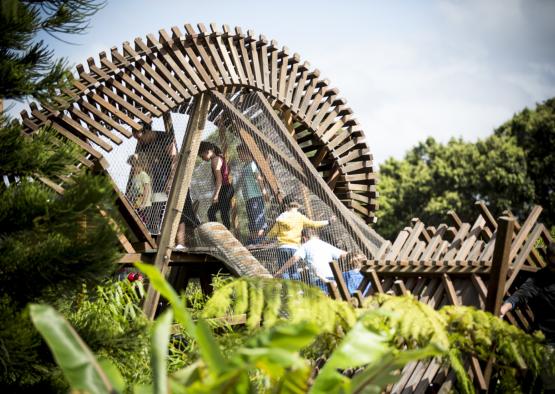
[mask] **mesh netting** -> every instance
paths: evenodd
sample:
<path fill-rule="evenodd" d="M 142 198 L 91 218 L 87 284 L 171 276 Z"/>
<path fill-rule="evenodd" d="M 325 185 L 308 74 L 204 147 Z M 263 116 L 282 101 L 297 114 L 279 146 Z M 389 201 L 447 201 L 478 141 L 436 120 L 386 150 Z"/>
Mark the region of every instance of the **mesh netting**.
<path fill-rule="evenodd" d="M 176 243 L 184 243 L 189 250 L 206 251 L 224 260 L 229 259 L 229 252 L 214 247 L 214 240 L 209 240 L 195 229 L 202 223 L 216 221 L 224 224 L 230 232 L 271 274 L 315 284 L 323 284 L 321 279 L 332 277 L 328 262 L 339 259 L 342 272 L 357 268 L 349 257 L 361 253 L 350 231 L 334 215 L 329 205 L 324 202 L 315 180 L 291 150 L 283 134 L 256 93 L 242 91 L 226 95 L 234 109 L 213 102 L 202 136 L 202 141 L 211 143 L 211 154 L 200 154 L 196 162 L 183 213 L 181 232 Z M 151 233 L 159 234 L 180 146 L 190 115 L 173 113 L 154 121 L 151 128 L 134 134 L 135 138 L 127 141 L 108 155 L 111 175 L 132 204 Z M 216 164 L 220 166 L 216 171 L 222 175 L 222 185 L 215 203 L 216 178 L 211 164 L 217 155 Z M 298 259 L 290 260 L 293 255 L 304 244 Z M 304 243 L 310 239 L 320 241 L 311 243 L 312 250 Z M 286 261 L 292 264 L 287 268 L 282 267 Z M 306 237 L 300 237 L 303 229 Z"/>

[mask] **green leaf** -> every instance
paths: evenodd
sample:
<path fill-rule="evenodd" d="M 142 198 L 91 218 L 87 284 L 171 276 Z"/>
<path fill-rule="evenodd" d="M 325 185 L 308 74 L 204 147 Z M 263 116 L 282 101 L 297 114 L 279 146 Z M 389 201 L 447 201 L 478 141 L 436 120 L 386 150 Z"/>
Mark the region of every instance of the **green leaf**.
<path fill-rule="evenodd" d="M 372 363 L 351 379 L 351 393 L 373 393 L 380 394 L 387 385 L 397 382 L 402 375 L 393 373 L 402 368 L 409 362 L 439 355 L 443 353 L 436 347 L 432 346 L 428 346 L 422 349 L 398 351 L 394 348 L 388 353 L 383 355 L 379 362 Z"/>
<path fill-rule="evenodd" d="M 67 321 L 49 305 L 30 304 L 30 310 L 31 318 L 35 326 L 47 343 L 52 352 L 57 363 L 62 370 L 72 389 L 86 391 L 92 393 L 112 393 L 116 391 L 107 375 L 98 362 L 94 355 Z"/>
<path fill-rule="evenodd" d="M 321 333 L 322 329 L 314 323 L 310 322 L 300 322 L 302 323 L 290 324 L 282 324 L 275 326 L 268 330 L 263 331 L 247 342 L 247 347 L 259 347 L 278 348 L 291 351 L 297 351 L 311 344 L 317 335 Z"/>
<path fill-rule="evenodd" d="M 210 371 L 218 375 L 224 372 L 226 363 L 218 345 L 213 337 L 209 327 L 204 320 L 199 320 L 197 323 L 197 330 L 195 338 L 197 341 L 203 359 L 209 368 Z"/>
<path fill-rule="evenodd" d="M 344 339 L 328 360 L 320 372 L 311 389 L 310 393 L 320 393 L 335 392 L 347 390 L 350 383 L 348 379 L 337 372 L 337 369 L 344 369 L 374 363 L 380 362 L 384 355 L 385 355 L 393 350 L 388 343 L 388 339 L 385 335 L 376 333 L 369 330 L 359 321 L 347 334 Z"/>
<path fill-rule="evenodd" d="M 140 270 L 149 278 L 150 284 L 152 286 L 164 297 L 170 301 L 176 321 L 182 325 L 190 335 L 195 335 L 195 325 L 190 315 L 187 311 L 183 303 L 178 295 L 169 283 L 165 279 L 158 269 L 152 265 L 136 262 L 134 265 Z"/>
<path fill-rule="evenodd" d="M 192 364 L 184 368 L 177 371 L 171 375 L 170 379 L 174 382 L 178 383 L 184 386 L 187 386 L 193 382 L 197 380 L 201 380 L 200 376 L 200 372 L 201 364 L 198 360 Z"/>
<path fill-rule="evenodd" d="M 272 392 L 276 394 L 303 394 L 308 392 L 308 381 L 312 370 L 308 367 L 299 369 L 293 370 L 286 373 L 276 386 Z"/>
<path fill-rule="evenodd" d="M 151 365 L 153 377 L 154 394 L 166 394 L 168 390 L 167 368 L 166 368 L 168 353 L 168 348 L 171 325 L 173 321 L 173 315 L 171 310 L 168 310 L 156 319 L 153 328 L 151 342 Z"/>
<path fill-rule="evenodd" d="M 209 365 L 209 370 L 219 374 L 224 371 L 225 360 L 209 328 L 204 321 L 200 321 L 196 326 L 180 298 L 175 291 L 158 270 L 153 266 L 141 263 L 135 263 L 135 266 L 148 276 L 151 285 L 163 296 L 169 300 L 172 307 L 175 318 L 198 343 L 200 352 L 204 361 Z"/>
<path fill-rule="evenodd" d="M 99 360 L 99 363 L 106 375 L 109 379 L 112 385 L 117 392 L 124 392 L 126 384 L 124 379 L 119 369 L 108 359 L 104 358 Z"/>

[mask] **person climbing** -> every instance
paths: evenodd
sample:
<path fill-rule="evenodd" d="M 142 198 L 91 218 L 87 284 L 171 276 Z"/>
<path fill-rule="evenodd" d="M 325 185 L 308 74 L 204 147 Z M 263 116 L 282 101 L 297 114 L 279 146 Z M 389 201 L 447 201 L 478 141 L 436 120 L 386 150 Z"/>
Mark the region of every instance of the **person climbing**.
<path fill-rule="evenodd" d="M 186 228 L 193 230 L 200 225 L 200 221 L 194 209 L 192 200 L 190 196 L 190 192 L 188 192 L 185 200 L 183 209 L 177 231 L 176 238 L 176 243 L 175 250 L 182 250 L 186 249 Z"/>
<path fill-rule="evenodd" d="M 131 186 L 128 193 L 128 197 L 131 202 L 144 223 L 146 223 L 150 217 L 150 209 L 152 205 L 152 190 L 151 179 L 146 171 L 146 167 L 143 162 L 143 161 L 136 153 L 128 157 L 127 163 L 131 166 L 132 175 L 131 180 Z"/>
<path fill-rule="evenodd" d="M 259 243 L 267 226 L 265 214 L 265 207 L 264 200 L 268 195 L 263 179 L 261 175 L 250 151 L 245 143 L 237 146 L 237 153 L 243 165 L 241 169 L 240 175 L 237 180 L 236 184 L 241 191 L 245 204 L 248 219 L 249 237 L 246 244 L 254 244 Z"/>
<path fill-rule="evenodd" d="M 267 237 L 275 237 L 279 245 L 277 252 L 277 257 L 276 262 L 279 269 L 290 259 L 301 245 L 301 237 L 303 228 L 307 227 L 312 228 L 319 228 L 330 224 L 330 220 L 314 221 L 308 218 L 298 211 L 300 204 L 295 200 L 285 198 L 286 210 L 277 217 L 275 223 L 267 234 Z M 283 275 L 285 279 L 298 279 L 297 269 L 296 264 L 292 264 Z"/>
<path fill-rule="evenodd" d="M 133 135 L 137 142 L 135 152 L 141 161 L 149 165 L 149 173 L 151 177 L 152 198 L 152 215 L 149 216 L 149 220 L 146 224 L 150 232 L 154 234 L 158 234 L 160 230 L 161 224 L 167 201 L 173 175 L 177 161 L 177 147 L 175 137 L 173 132 L 165 131 L 154 131 L 149 125 L 145 125 L 144 129 L 134 130 Z"/>
<path fill-rule="evenodd" d="M 317 278 L 316 280 L 310 279 L 311 284 L 320 287 L 325 293 L 329 292 L 325 284 L 335 279 L 331 269 L 329 263 L 333 261 L 350 259 L 356 260 L 357 256 L 340 249 L 320 239 L 317 229 L 310 228 L 306 228 L 302 230 L 302 236 L 303 244 L 275 275 L 278 276 L 284 272 L 291 266 L 299 262 L 301 259 L 307 262 L 314 272 Z M 362 280 L 362 276 L 357 268 L 342 273 L 344 278 L 349 292 L 354 293 Z"/>
<path fill-rule="evenodd" d="M 319 280 L 314 283 L 324 289 L 324 283 L 328 282 L 334 279 L 333 274 L 328 262 L 334 261 L 346 256 L 347 252 L 321 240 L 315 229 L 311 228 L 304 228 L 302 231 L 302 239 L 303 243 L 276 273 L 275 276 L 279 276 L 288 270 L 292 266 L 299 262 L 301 259 L 306 261 L 313 270 Z"/>
<path fill-rule="evenodd" d="M 199 156 L 205 161 L 210 161 L 214 182 L 214 189 L 212 197 L 212 203 L 208 210 L 207 214 L 209 221 L 216 221 L 216 213 L 220 210 L 221 219 L 224 225 L 229 229 L 231 228 L 230 217 L 231 200 L 234 194 L 234 190 L 230 180 L 230 173 L 228 165 L 222 152 L 218 146 L 208 141 L 201 141 L 199 149 Z"/>
<path fill-rule="evenodd" d="M 505 301 L 500 309 L 500 317 L 502 317 L 508 312 L 520 306 L 529 305 L 534 315 L 534 328 L 541 330 L 545 336 L 546 344 L 549 350 L 548 355 L 555 358 L 555 242 L 551 242 L 547 249 L 547 266 L 536 272 L 529 278 L 509 297 Z M 555 393 L 555 376 L 549 371 L 545 371 L 541 376 L 545 392 L 548 393 Z"/>

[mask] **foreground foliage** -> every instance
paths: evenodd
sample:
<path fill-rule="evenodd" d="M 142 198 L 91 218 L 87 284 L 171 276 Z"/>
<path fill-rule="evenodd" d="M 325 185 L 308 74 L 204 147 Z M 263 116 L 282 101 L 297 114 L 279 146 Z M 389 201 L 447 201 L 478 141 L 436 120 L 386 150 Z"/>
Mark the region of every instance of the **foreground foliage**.
<path fill-rule="evenodd" d="M 3 113 L 5 100 L 37 99 L 51 107 L 60 106 L 60 89 L 67 85 L 70 73 L 64 60 L 57 60 L 44 41 L 37 39 L 37 34 L 64 35 L 81 33 L 87 28 L 89 18 L 102 6 L 102 2 L 91 0 L 62 1 L 58 0 L 33 1 L 19 0 L 2 0 L 0 7 L 0 179 L 0 306 L 0 385 L 5 393 L 63 391 L 63 378 L 40 336 L 31 323 L 26 305 L 30 302 L 48 302 L 62 309 L 64 303 L 80 291 L 83 282 L 97 283 L 111 272 L 119 249 L 115 233 L 100 213 L 101 209 L 111 214 L 113 209 L 113 192 L 106 179 L 88 174 L 76 167 L 78 149 L 47 127 L 36 130 L 32 135 L 25 135 L 20 124 L 5 117 Z M 64 180 L 66 184 L 64 195 L 58 194 L 44 184 L 49 180 L 56 184 Z"/>
<path fill-rule="evenodd" d="M 438 312 L 408 296 L 398 297 L 382 295 L 366 299 L 365 309 L 354 309 L 345 303 L 331 300 L 303 284 L 275 280 L 239 279 L 223 285 L 208 302 L 202 313 L 206 319 L 193 320 L 183 301 L 153 266 L 139 265 L 156 289 L 170 301 L 171 309 L 159 316 L 151 330 L 150 349 L 150 367 L 153 382 L 145 385 L 123 376 L 113 359 L 104 357 L 98 360 L 66 321 L 50 307 L 39 305 L 31 306 L 32 320 L 46 340 L 72 388 L 97 393 L 130 391 L 140 393 L 205 393 L 209 392 L 232 393 L 263 392 L 281 393 L 378 392 L 399 378 L 395 372 L 411 361 L 436 356 L 439 363 L 448 363 L 457 374 L 459 391 L 469 393 L 474 391 L 467 374 L 462 352 L 485 360 L 493 356 L 502 360 L 499 364 L 506 373 L 498 376 L 502 379 L 516 375 L 513 371 L 524 364 L 535 374 L 542 368 L 554 368 L 553 359 L 547 366 L 541 337 L 530 336 L 489 314 L 466 307 L 446 307 Z M 219 325 L 214 332 L 209 318 L 238 312 L 246 313 L 248 322 L 242 340 L 236 347 L 221 348 L 218 337 L 230 334 Z M 194 345 L 196 357 L 188 357 L 188 364 L 179 370 L 168 373 L 168 355 L 172 353 L 171 332 L 182 331 Z M 314 368 L 315 357 L 309 350 L 331 337 L 326 362 L 316 375 Z M 333 324 L 325 324 L 317 312 L 326 308 L 332 310 L 325 315 Z M 357 371 L 352 378 L 341 371 Z M 174 318 L 178 325 L 172 328 Z"/>

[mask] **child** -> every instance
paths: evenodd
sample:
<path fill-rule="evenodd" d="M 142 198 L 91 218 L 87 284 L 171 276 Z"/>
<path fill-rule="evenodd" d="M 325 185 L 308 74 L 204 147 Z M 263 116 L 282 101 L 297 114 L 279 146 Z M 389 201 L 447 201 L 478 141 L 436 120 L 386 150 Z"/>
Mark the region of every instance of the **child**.
<path fill-rule="evenodd" d="M 279 275 L 293 265 L 294 265 L 301 259 L 306 261 L 314 271 L 318 279 L 314 284 L 318 286 L 327 292 L 327 289 L 324 284 L 335 279 L 329 264 L 330 262 L 345 258 L 350 254 L 345 251 L 341 250 L 330 244 L 321 240 L 315 229 L 303 229 L 302 239 L 304 243 L 275 275 Z M 342 273 L 350 293 L 354 293 L 358 286 L 362 280 L 362 276 L 357 269 L 355 269 Z"/>
<path fill-rule="evenodd" d="M 318 278 L 323 282 L 327 282 L 333 279 L 333 274 L 329 266 L 329 262 L 339 259 L 346 256 L 347 252 L 337 248 L 332 245 L 321 240 L 314 229 L 308 228 L 302 230 L 302 239 L 304 243 L 296 251 L 292 257 L 288 259 L 281 269 L 276 272 L 276 277 L 287 270 L 290 266 L 294 265 L 301 259 L 305 260 L 314 270 Z"/>
<path fill-rule="evenodd" d="M 312 221 L 298 211 L 300 204 L 294 200 L 287 203 L 287 210 L 277 217 L 276 222 L 267 235 L 269 237 L 276 237 L 279 244 L 277 260 L 278 267 L 280 267 L 291 258 L 300 246 L 301 242 L 301 235 L 304 227 L 317 228 L 325 226 L 331 223 L 327 220 L 321 221 Z M 296 275 L 296 267 L 294 263 L 293 265 L 284 276 L 286 278 L 294 278 Z"/>
<path fill-rule="evenodd" d="M 234 189 L 230 182 L 230 174 L 228 165 L 219 147 L 212 143 L 207 141 L 201 141 L 199 149 L 199 156 L 205 161 L 210 161 L 214 180 L 214 189 L 212 197 L 212 203 L 207 213 L 209 221 L 216 221 L 216 213 L 220 210 L 222 223 L 229 229 L 231 228 L 230 217 L 231 200 L 234 194 Z"/>
<path fill-rule="evenodd" d="M 256 164 L 253 160 L 252 154 L 244 143 L 237 147 L 237 152 L 240 159 L 244 164 L 241 171 L 237 184 L 240 188 L 245 202 L 248 219 L 250 236 L 246 244 L 251 244 L 259 242 L 267 226 L 266 222 L 264 200 L 267 196 L 267 192 L 264 183 L 263 179 L 259 172 Z"/>
<path fill-rule="evenodd" d="M 132 173 L 131 186 L 129 194 L 129 198 L 141 218 L 145 224 L 152 203 L 151 199 L 152 193 L 151 179 L 145 170 L 143 162 L 137 154 L 132 154 L 126 162 L 131 165 Z"/>

